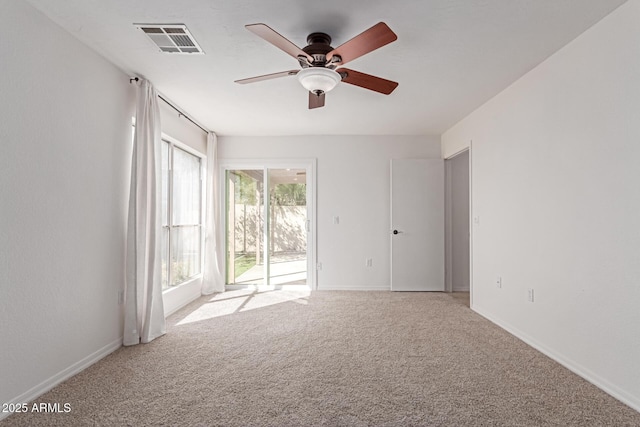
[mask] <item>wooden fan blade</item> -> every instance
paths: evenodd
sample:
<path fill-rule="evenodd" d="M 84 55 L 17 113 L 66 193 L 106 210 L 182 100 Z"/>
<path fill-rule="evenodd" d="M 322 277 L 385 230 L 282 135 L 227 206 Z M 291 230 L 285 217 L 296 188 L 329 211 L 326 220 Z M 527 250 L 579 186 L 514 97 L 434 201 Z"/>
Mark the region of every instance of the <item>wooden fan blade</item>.
<path fill-rule="evenodd" d="M 398 85 L 398 83 L 393 81 L 388 80 L 349 69 L 343 68 L 335 70 L 339 73 L 344 76 L 341 81 L 347 83 L 354 85 L 381 93 L 387 95 L 393 92 L 393 91 Z"/>
<path fill-rule="evenodd" d="M 326 93 L 322 92 L 319 94 L 314 93 L 310 91 L 309 94 L 309 109 L 312 109 L 322 107 L 325 105 L 325 94 Z"/>
<path fill-rule="evenodd" d="M 287 39 L 268 26 L 262 23 L 257 23 L 244 26 L 250 31 L 272 44 L 298 60 L 298 56 L 304 56 L 311 62 L 313 62 L 313 58 L 297 46 Z"/>
<path fill-rule="evenodd" d="M 327 54 L 327 60 L 329 60 L 335 55 L 341 56 L 341 60 L 340 64 L 344 64 L 394 41 L 397 40 L 397 36 L 384 22 L 380 22 L 367 30 L 351 39 L 338 47 Z"/>
<path fill-rule="evenodd" d="M 244 84 L 256 82 L 282 77 L 288 76 L 292 76 L 297 74 L 299 70 L 291 70 L 287 71 L 258 76 L 239 80 L 236 80 L 235 83 Z"/>

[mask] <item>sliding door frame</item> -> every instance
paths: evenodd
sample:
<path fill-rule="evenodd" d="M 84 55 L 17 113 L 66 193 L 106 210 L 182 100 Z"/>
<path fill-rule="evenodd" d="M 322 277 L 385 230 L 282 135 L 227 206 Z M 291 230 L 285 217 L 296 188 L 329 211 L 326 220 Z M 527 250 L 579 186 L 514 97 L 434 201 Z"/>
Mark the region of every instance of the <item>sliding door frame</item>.
<path fill-rule="evenodd" d="M 316 194 L 317 184 L 316 175 L 317 159 L 219 159 L 219 189 L 221 213 L 221 230 L 227 230 L 227 215 L 226 208 L 227 204 L 226 183 L 226 173 L 231 170 L 263 170 L 265 186 L 268 190 L 268 170 L 273 169 L 304 169 L 306 173 L 306 179 L 307 195 L 306 199 L 307 219 L 307 286 L 312 290 L 317 290 L 317 271 L 315 267 L 317 263 L 317 242 L 316 235 L 317 227 L 316 214 L 317 210 L 316 203 Z M 265 284 L 269 284 L 269 252 L 267 247 L 264 260 L 265 268 L 264 273 Z M 269 197 L 265 197 L 265 202 L 263 206 L 265 223 L 269 221 Z M 224 242 L 225 260 L 226 258 L 228 241 L 225 237 Z M 224 278 L 227 278 L 227 263 L 225 262 Z M 263 231 L 267 233 L 268 227 Z"/>

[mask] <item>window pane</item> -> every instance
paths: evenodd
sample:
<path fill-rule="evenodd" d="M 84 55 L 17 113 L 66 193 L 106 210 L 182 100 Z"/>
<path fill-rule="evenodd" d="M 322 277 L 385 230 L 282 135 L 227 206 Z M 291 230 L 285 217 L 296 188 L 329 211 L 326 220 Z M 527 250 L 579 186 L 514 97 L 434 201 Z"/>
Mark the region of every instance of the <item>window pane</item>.
<path fill-rule="evenodd" d="M 166 141 L 162 141 L 161 148 L 162 176 L 162 203 L 161 207 L 162 213 L 162 225 L 164 226 L 168 225 L 168 210 L 169 188 L 169 152 L 170 146 Z"/>
<path fill-rule="evenodd" d="M 168 242 L 169 236 L 169 228 L 162 226 L 161 245 L 161 263 L 162 290 L 167 289 L 169 285 L 169 270 L 168 272 L 169 264 Z"/>
<path fill-rule="evenodd" d="M 200 218 L 201 206 L 200 201 L 201 197 L 200 176 L 200 158 L 174 147 L 173 154 L 173 182 L 172 217 L 173 225 L 195 225 L 200 223 Z"/>
<path fill-rule="evenodd" d="M 176 285 L 195 275 L 200 273 L 200 246 L 201 238 L 200 231 L 200 226 L 184 226 L 171 229 L 171 286 Z"/>

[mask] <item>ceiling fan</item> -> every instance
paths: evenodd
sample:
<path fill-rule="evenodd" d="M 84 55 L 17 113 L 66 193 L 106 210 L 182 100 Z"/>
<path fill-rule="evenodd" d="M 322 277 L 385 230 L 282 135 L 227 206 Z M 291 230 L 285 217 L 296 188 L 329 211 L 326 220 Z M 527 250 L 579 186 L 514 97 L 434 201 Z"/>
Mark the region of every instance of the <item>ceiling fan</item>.
<path fill-rule="evenodd" d="M 308 45 L 301 49 L 290 41 L 265 24 L 260 23 L 245 25 L 247 29 L 297 59 L 302 70 L 291 70 L 243 79 L 234 81 L 240 84 L 244 84 L 288 76 L 296 76 L 303 87 L 309 91 L 309 109 L 323 107 L 325 103 L 325 94 L 336 86 L 340 81 L 388 95 L 398 86 L 396 82 L 342 67 L 346 63 L 397 40 L 397 36 L 385 23 L 380 22 L 336 48 L 331 47 L 331 37 L 327 34 L 319 32 L 311 33 L 307 38 Z"/>

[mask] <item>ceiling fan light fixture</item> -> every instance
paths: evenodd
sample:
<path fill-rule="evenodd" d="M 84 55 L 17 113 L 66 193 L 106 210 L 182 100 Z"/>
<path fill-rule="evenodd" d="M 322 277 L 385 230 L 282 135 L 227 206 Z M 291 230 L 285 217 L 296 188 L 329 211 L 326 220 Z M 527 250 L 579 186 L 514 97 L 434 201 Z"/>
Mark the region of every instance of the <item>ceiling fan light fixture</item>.
<path fill-rule="evenodd" d="M 325 93 L 331 91 L 342 79 L 340 74 L 334 70 L 321 67 L 310 67 L 302 70 L 297 73 L 298 80 L 304 88 L 311 92 L 316 93 L 322 92 Z"/>

